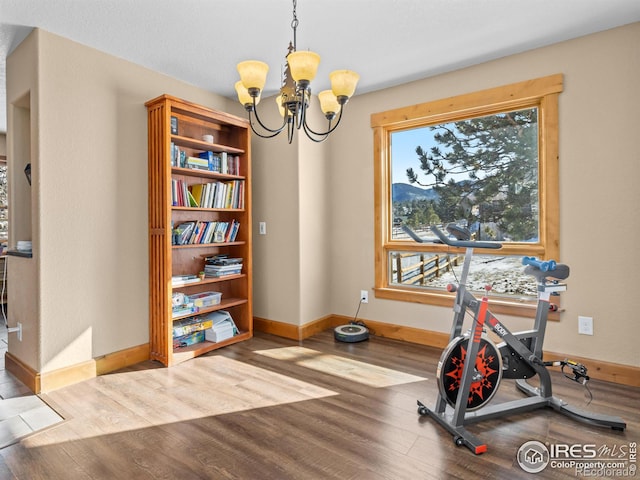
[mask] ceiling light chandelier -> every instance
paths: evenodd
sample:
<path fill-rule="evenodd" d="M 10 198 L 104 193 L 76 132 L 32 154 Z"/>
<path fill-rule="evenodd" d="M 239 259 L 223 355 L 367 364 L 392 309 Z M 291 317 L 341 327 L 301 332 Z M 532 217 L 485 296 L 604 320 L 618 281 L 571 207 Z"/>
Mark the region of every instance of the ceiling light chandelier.
<path fill-rule="evenodd" d="M 321 109 L 329 123 L 327 129 L 322 132 L 315 131 L 307 124 L 307 111 L 310 106 L 311 92 L 310 83 L 315 77 L 321 57 L 312 51 L 296 51 L 296 30 L 299 22 L 296 13 L 297 0 L 293 0 L 293 18 L 291 25 L 293 32 L 293 41 L 289 44 L 280 92 L 276 98 L 277 104 L 284 122 L 277 128 L 273 129 L 266 126 L 259 118 L 257 108 L 266 80 L 268 65 L 264 62 L 252 60 L 242 62 L 236 65 L 241 79 L 235 85 L 239 100 L 248 113 L 252 131 L 261 138 L 272 138 L 287 129 L 288 143 L 292 143 L 294 132 L 302 128 L 308 137 L 315 142 L 323 142 L 336 128 L 341 120 L 344 106 L 354 93 L 360 75 L 348 70 L 338 70 L 330 73 L 331 89 L 323 91 L 318 94 Z M 254 116 L 262 131 L 258 132 L 254 124 Z"/>

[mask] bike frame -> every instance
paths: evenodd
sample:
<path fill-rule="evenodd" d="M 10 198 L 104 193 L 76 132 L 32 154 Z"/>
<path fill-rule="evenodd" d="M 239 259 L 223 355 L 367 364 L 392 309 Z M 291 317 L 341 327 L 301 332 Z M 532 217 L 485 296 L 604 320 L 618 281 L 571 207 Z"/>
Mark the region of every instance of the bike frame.
<path fill-rule="evenodd" d="M 490 312 L 488 293 L 479 300 L 466 288 L 474 247 L 501 248 L 499 244 L 450 239 L 433 226 L 433 231 L 443 243 L 453 246 L 466 248 L 463 266 L 454 304 L 454 316 L 450 337 L 450 343 L 460 336 L 467 311 L 472 312 L 473 320 L 467 346 L 461 381 L 454 409 L 450 407 L 439 391 L 433 411 L 418 400 L 418 412 L 422 415 L 429 415 L 452 434 L 457 445 L 464 445 L 476 454 L 484 453 L 488 447 L 464 427 L 468 424 L 503 416 L 507 414 L 525 412 L 544 407 L 549 407 L 578 421 L 622 431 L 627 427 L 621 418 L 583 411 L 570 406 L 562 400 L 553 396 L 550 374 L 542 360 L 544 338 L 552 294 L 566 290 L 566 284 L 547 281 L 544 275 L 538 276 L 538 299 L 533 329 L 525 331 L 513 333 Z M 516 380 L 516 387 L 529 397 L 483 407 L 476 411 L 467 411 L 467 403 L 474 377 L 475 366 L 481 338 L 486 326 L 490 329 L 517 355 L 539 375 L 539 387 L 533 387 L 523 379 Z M 409 229 L 405 229 L 415 241 L 425 242 Z"/>

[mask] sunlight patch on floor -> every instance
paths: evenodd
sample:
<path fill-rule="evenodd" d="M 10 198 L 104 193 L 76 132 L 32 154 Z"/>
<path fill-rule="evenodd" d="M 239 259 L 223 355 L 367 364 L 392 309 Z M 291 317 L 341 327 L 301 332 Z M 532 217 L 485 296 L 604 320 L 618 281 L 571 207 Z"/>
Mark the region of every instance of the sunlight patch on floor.
<path fill-rule="evenodd" d="M 221 356 L 203 356 L 172 367 L 126 372 L 104 375 L 48 393 L 59 404 L 68 405 L 72 413 L 67 424 L 80 439 L 161 425 L 281 405 L 333 396 L 338 393 L 321 387 L 239 361 Z M 24 441 L 28 447 L 37 447 L 58 442 L 55 430 L 48 430 L 45 435 L 34 435 Z M 78 412 L 72 410 L 77 397 L 85 397 L 84 403 L 92 408 Z"/>
<path fill-rule="evenodd" d="M 298 365 L 328 374 L 343 378 L 373 387 L 384 387 L 427 380 L 426 378 L 405 373 L 340 356 L 328 354 L 304 347 L 294 346 L 257 351 L 255 353 L 279 360 L 294 362 Z"/>

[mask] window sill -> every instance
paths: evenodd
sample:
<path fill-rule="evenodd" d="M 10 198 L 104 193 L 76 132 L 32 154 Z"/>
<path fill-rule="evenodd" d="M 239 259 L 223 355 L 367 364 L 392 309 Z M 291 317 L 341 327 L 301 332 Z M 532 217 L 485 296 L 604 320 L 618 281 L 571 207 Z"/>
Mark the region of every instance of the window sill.
<path fill-rule="evenodd" d="M 436 306 L 447 307 L 452 310 L 455 297 L 453 293 L 433 291 L 417 291 L 406 289 L 387 287 L 374 288 L 374 293 L 376 298 L 409 302 Z M 537 302 L 527 300 L 519 301 L 513 300 L 511 301 L 502 297 L 490 297 L 489 302 L 491 313 L 527 318 L 535 318 Z M 562 311 L 558 297 L 554 302 L 558 307 L 558 311 L 548 313 L 548 320 L 559 321 Z"/>

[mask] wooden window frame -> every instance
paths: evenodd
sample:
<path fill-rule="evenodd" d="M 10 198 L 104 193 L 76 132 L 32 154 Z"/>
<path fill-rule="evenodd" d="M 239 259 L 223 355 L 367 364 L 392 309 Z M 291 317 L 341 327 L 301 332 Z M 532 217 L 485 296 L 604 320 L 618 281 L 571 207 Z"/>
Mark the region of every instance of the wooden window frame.
<path fill-rule="evenodd" d="M 445 245 L 431 244 L 419 244 L 412 241 L 393 240 L 391 236 L 392 220 L 390 136 L 392 132 L 406 129 L 457 121 L 469 118 L 495 114 L 506 111 L 536 107 L 539 113 L 539 240 L 535 243 L 505 243 L 500 251 L 501 255 L 531 255 L 546 259 L 559 259 L 559 190 L 558 167 L 558 100 L 563 88 L 563 77 L 561 73 L 549 76 L 378 113 L 371 115 L 374 143 L 375 274 L 374 294 L 380 298 L 452 307 L 454 295 L 445 291 L 424 289 L 390 284 L 389 253 L 393 251 L 438 252 L 457 251 Z M 492 301 L 492 311 L 519 316 L 532 317 L 535 313 L 535 302 L 501 298 Z M 477 249 L 478 254 L 496 254 L 489 250 Z"/>

